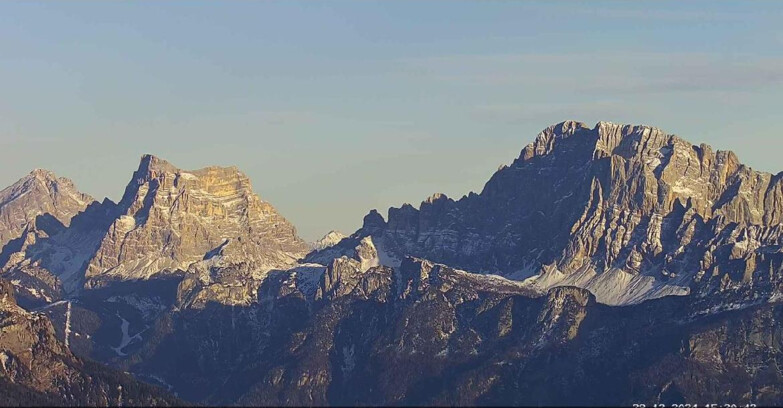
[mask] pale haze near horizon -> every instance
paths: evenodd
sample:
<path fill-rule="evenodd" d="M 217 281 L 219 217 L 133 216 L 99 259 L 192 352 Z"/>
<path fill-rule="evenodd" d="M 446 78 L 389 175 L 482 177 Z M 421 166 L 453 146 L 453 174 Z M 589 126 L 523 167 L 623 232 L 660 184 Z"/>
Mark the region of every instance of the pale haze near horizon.
<path fill-rule="evenodd" d="M 8 186 L 34 168 L 45 168 L 74 181 L 79 189 L 100 200 L 105 196 L 118 201 L 142 154 L 151 153 L 187 170 L 213 165 L 236 165 L 251 178 L 255 191 L 294 223 L 304 239 L 315 240 L 333 228 L 349 234 L 360 226 L 363 215 L 375 207 L 385 216 L 387 208 L 409 202 L 415 205 L 437 191 L 456 199 L 482 187 L 499 165 L 510 163 L 541 129 L 566 119 L 654 125 L 697 144 L 705 141 L 717 149 L 733 150 L 750 167 L 775 173 L 783 169 L 779 101 L 783 87 L 783 4 L 774 2 L 654 2 L 410 2 L 54 3 L 2 2 L 0 11 L 0 187 Z"/>

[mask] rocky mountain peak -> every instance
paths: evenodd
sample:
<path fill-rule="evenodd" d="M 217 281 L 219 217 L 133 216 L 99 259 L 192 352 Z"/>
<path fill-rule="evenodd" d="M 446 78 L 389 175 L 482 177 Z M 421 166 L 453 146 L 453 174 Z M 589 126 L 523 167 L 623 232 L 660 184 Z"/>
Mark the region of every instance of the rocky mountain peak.
<path fill-rule="evenodd" d="M 75 201 L 88 203 L 94 201 L 90 196 L 77 191 L 73 182 L 69 179 L 63 177 L 59 177 L 51 171 L 38 168 L 32 171 L 10 186 L 0 191 L 0 205 L 4 205 L 13 200 L 34 191 L 38 194 L 55 194 L 61 192 L 70 196 Z"/>
<path fill-rule="evenodd" d="M 242 198 L 246 201 L 261 201 L 253 193 L 249 178 L 244 174 L 234 167 L 207 167 L 197 170 L 181 170 L 167 161 L 152 155 L 143 155 L 137 171 L 133 175 L 119 206 L 134 213 L 148 209 L 150 205 L 163 205 L 163 202 L 153 202 L 157 200 L 171 201 L 183 194 L 190 198 L 189 202 L 214 199 L 228 201 L 234 200 L 237 205 Z M 210 210 L 187 204 L 183 202 L 178 209 L 186 211 L 193 210 L 201 216 L 208 216 L 202 210 Z"/>
<path fill-rule="evenodd" d="M 268 203 L 261 200 L 253 191 L 249 178 L 235 167 L 208 167 L 197 170 L 182 170 L 166 161 L 151 155 L 144 155 L 118 207 L 116 218 L 88 266 L 86 275 L 91 285 L 102 279 L 140 279 L 164 271 L 187 270 L 191 263 L 199 261 L 229 240 L 240 238 L 242 251 L 249 251 L 246 261 L 263 270 L 289 265 L 307 252 L 307 244 L 297 236 L 295 228 Z"/>
<path fill-rule="evenodd" d="M 618 304 L 636 303 L 656 297 L 687 294 L 712 287 L 740 288 L 760 266 L 774 269 L 783 259 L 773 260 L 783 239 L 780 229 L 783 216 L 783 177 L 757 172 L 739 163 L 736 155 L 727 151 L 715 151 L 706 144 L 696 145 L 656 127 L 599 122 L 592 128 L 580 122 L 567 121 L 545 128 L 510 166 L 501 167 L 489 180 L 480 194 L 470 194 L 457 202 L 437 194 L 423 201 L 419 209 L 407 204 L 389 209 L 387 222 L 376 211 L 365 216 L 365 224 L 342 249 L 330 252 L 350 256 L 360 237 L 370 235 L 382 259 L 399 259 L 411 255 L 469 271 L 490 273 L 521 280 L 543 293 L 556 286 L 577 286 L 591 291 L 601 303 Z"/>
<path fill-rule="evenodd" d="M 638 155 L 676 143 L 688 143 L 672 135 L 668 134 L 659 128 L 645 125 L 630 125 L 601 121 L 591 128 L 585 123 L 569 120 L 548 127 L 541 132 L 534 141 L 523 149 L 517 161 L 522 162 L 527 161 L 535 157 L 545 156 L 565 150 L 570 150 L 575 142 L 566 143 L 564 142 L 575 137 L 581 138 L 579 146 L 583 152 L 592 153 L 588 158 L 599 158 L 619 154 L 627 156 Z"/>
<path fill-rule="evenodd" d="M 153 178 L 157 175 L 165 173 L 175 173 L 178 169 L 167 161 L 151 154 L 145 154 L 141 157 L 139 166 L 136 174 L 140 176 L 147 175 L 151 178 Z"/>
<path fill-rule="evenodd" d="M 44 170 L 36 170 L 0 194 L 0 268 L 14 282 L 29 289 L 20 298 L 28 305 L 79 294 L 82 288 L 96 288 L 120 282 L 148 280 L 154 276 L 171 277 L 205 269 L 210 274 L 219 269 L 226 269 L 225 273 L 215 272 L 216 280 L 230 284 L 262 279 L 270 269 L 289 267 L 308 252 L 308 246 L 296 233 L 295 228 L 268 203 L 261 200 L 253 191 L 249 178 L 235 167 L 210 167 L 189 171 L 180 169 L 163 159 L 150 155 L 144 155 L 126 188 L 123 198 L 117 204 L 107 199 L 101 204 L 77 192 L 71 182 Z"/>
<path fill-rule="evenodd" d="M 74 184 L 70 179 L 62 177 L 58 177 L 55 173 L 49 170 L 41 168 L 36 168 L 16 182 L 16 183 L 10 187 L 24 187 L 30 189 L 36 184 L 40 188 L 48 190 L 56 189 L 57 187 L 66 188 L 74 188 Z"/>
<path fill-rule="evenodd" d="M 320 239 L 313 243 L 313 249 L 318 250 L 322 250 L 330 247 L 340 242 L 342 239 L 347 237 L 346 235 L 338 231 L 332 230 L 325 235 Z"/>
<path fill-rule="evenodd" d="M 151 154 L 144 154 L 141 158 L 137 170 L 133 173 L 131 181 L 128 184 L 124 195 L 120 202 L 128 205 L 128 201 L 132 201 L 139 193 L 139 189 L 144 186 L 155 180 L 158 184 L 162 178 L 174 178 L 179 169 L 167 161 Z"/>
<path fill-rule="evenodd" d="M 57 176 L 51 171 L 41 168 L 35 168 L 30 172 L 28 176 L 36 178 L 43 180 L 50 180 L 52 181 L 57 180 Z"/>
<path fill-rule="evenodd" d="M 57 177 L 53 172 L 42 169 L 35 169 L 12 185 L 0 191 L 0 249 L 11 240 L 19 237 L 28 225 L 35 222 L 37 217 L 42 216 L 54 219 L 64 225 L 68 225 L 74 216 L 85 209 L 95 199 L 77 190 L 73 182 L 66 178 Z"/>
<path fill-rule="evenodd" d="M 538 134 L 534 141 L 526 146 L 522 151 L 518 160 L 525 161 L 529 160 L 537 156 L 544 156 L 551 153 L 560 140 L 567 139 L 575 135 L 585 133 L 591 130 L 585 123 L 569 120 L 548 127 Z"/>
<path fill-rule="evenodd" d="M 437 202 L 443 200 L 445 201 L 449 199 L 445 194 L 441 193 L 435 193 L 428 198 L 423 202 L 427 204 L 432 204 Z"/>
<path fill-rule="evenodd" d="M 376 209 L 372 209 L 363 219 L 363 223 L 362 230 L 367 232 L 367 234 L 371 234 L 376 231 L 382 231 L 386 226 L 386 222 L 381 214 Z"/>

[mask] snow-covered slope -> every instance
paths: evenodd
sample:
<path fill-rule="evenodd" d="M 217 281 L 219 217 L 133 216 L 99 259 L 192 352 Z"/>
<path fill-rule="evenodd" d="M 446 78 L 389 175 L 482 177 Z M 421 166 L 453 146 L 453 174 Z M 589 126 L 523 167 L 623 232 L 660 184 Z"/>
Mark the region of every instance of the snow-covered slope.
<path fill-rule="evenodd" d="M 335 245 L 341 241 L 342 239 L 348 237 L 342 233 L 338 231 L 332 230 L 323 237 L 312 244 L 313 249 L 318 250 L 322 250 Z"/>

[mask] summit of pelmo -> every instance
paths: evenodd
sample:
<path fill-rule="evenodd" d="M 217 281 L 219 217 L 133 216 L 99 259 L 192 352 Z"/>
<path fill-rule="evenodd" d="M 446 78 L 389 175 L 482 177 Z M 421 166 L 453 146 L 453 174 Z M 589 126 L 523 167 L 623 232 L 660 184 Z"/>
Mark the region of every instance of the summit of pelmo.
<path fill-rule="evenodd" d="M 253 262 L 260 271 L 291 264 L 308 250 L 306 243 L 299 238 L 294 227 L 269 204 L 254 193 L 249 178 L 235 167 L 208 167 L 196 170 L 181 170 L 168 162 L 151 155 L 144 155 L 118 206 L 118 214 L 87 269 L 87 278 L 96 282 L 107 279 L 139 279 L 164 270 L 186 270 L 193 263 L 225 245 L 230 241 L 245 248 L 246 262 Z"/>
<path fill-rule="evenodd" d="M 308 246 L 297 234 L 295 228 L 268 203 L 260 199 L 254 192 L 247 176 L 235 167 L 208 167 L 196 170 L 182 170 L 164 160 L 151 155 L 144 155 L 126 188 L 122 199 L 116 204 L 108 200 L 98 203 L 76 191 L 72 184 L 37 170 L 4 191 L 3 195 L 15 199 L 3 201 L 0 211 L 18 215 L 19 223 L 33 226 L 34 217 L 53 213 L 63 225 L 58 229 L 44 232 L 36 228 L 25 234 L 24 241 L 4 249 L 3 268 L 18 275 L 41 277 L 43 271 L 49 271 L 51 277 L 43 280 L 51 283 L 33 294 L 49 293 L 46 298 L 57 299 L 57 292 L 77 293 L 80 287 L 97 288 L 116 282 L 145 280 L 155 276 L 180 276 L 197 265 L 207 262 L 241 266 L 244 274 L 258 279 L 271 269 L 289 266 L 308 252 Z M 22 234 L 18 227 L 2 230 L 12 239 Z M 24 206 L 15 205 L 23 195 L 27 196 Z M 57 182 L 57 188 L 43 188 Z M 18 213 L 22 207 L 30 214 Z"/>

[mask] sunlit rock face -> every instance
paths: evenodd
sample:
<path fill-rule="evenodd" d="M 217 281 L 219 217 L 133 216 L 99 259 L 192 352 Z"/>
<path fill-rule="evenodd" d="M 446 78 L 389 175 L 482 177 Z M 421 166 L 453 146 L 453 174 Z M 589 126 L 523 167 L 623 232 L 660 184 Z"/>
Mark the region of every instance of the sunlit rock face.
<path fill-rule="evenodd" d="M 95 199 L 78 191 L 71 180 L 58 177 L 52 172 L 40 169 L 36 169 L 12 185 L 0 191 L 0 249 L 12 240 L 19 238 L 28 226 L 35 223 L 37 218 L 39 225 L 48 229 L 52 232 L 64 226 L 68 226 L 72 217 L 86 208 Z"/>
<path fill-rule="evenodd" d="M 416 208 L 410 205 L 389 209 L 387 221 L 376 212 L 367 215 L 365 226 L 354 234 L 354 239 L 311 255 L 312 260 L 346 253 L 356 240 L 368 235 L 388 260 L 413 255 L 475 272 L 496 274 L 523 281 L 541 291 L 564 285 L 588 288 L 603 304 L 631 304 L 662 296 L 721 291 L 741 291 L 752 283 L 770 282 L 783 263 L 780 252 L 783 212 L 783 176 L 755 171 L 741 164 L 732 152 L 716 151 L 704 144 L 697 146 L 654 127 L 621 125 L 600 121 L 593 129 L 582 123 L 568 121 L 547 128 L 508 166 L 502 166 L 489 180 L 480 194 L 472 193 L 456 201 L 437 193 Z M 768 297 L 774 285 L 766 284 Z"/>
<path fill-rule="evenodd" d="M 3 202 L 0 212 L 4 217 L 22 225 L 21 229 L 0 224 L 3 236 L 13 237 L 0 253 L 0 271 L 15 284 L 21 302 L 33 306 L 48 303 L 70 296 L 77 296 L 84 289 L 99 289 L 115 283 L 144 281 L 156 276 L 181 278 L 191 275 L 199 277 L 206 287 L 216 283 L 231 286 L 242 280 L 253 281 L 241 295 L 214 287 L 210 291 L 216 298 L 225 297 L 246 303 L 257 284 L 269 270 L 289 267 L 308 252 L 308 246 L 297 235 L 294 227 L 269 204 L 255 195 L 247 177 L 235 168 L 210 167 L 193 171 L 184 171 L 157 157 L 145 155 L 118 204 L 108 200 L 99 203 L 76 191 L 72 183 L 41 170 L 36 171 L 2 192 Z M 230 269 L 232 273 L 217 273 L 218 269 Z"/>
<path fill-rule="evenodd" d="M 141 163 L 118 206 L 120 210 L 86 270 L 87 285 L 92 287 L 113 279 L 125 280 L 144 279 L 163 271 L 187 270 L 190 265 L 223 251 L 222 247 L 231 243 L 232 248 L 243 247 L 232 252 L 238 262 L 252 263 L 258 272 L 291 265 L 308 250 L 307 245 L 296 234 L 294 227 L 269 204 L 253 193 L 249 179 L 236 168 L 210 167 L 195 171 L 183 171 L 154 156 L 144 156 Z"/>

